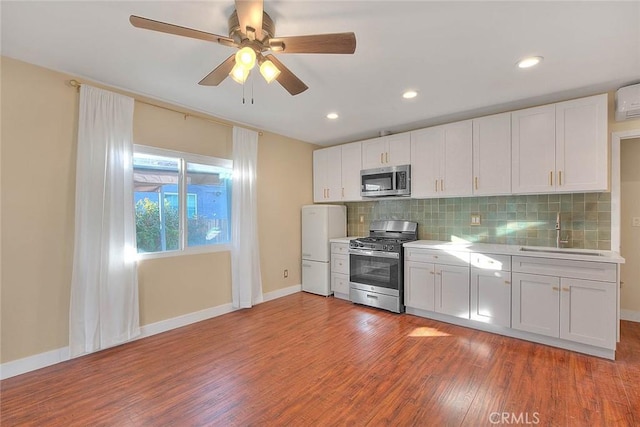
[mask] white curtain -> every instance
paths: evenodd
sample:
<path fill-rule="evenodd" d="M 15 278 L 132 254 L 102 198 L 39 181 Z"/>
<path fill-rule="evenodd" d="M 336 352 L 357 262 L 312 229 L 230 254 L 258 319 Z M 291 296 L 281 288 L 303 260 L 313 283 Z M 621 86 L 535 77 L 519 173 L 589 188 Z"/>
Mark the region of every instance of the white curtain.
<path fill-rule="evenodd" d="M 69 344 L 71 358 L 128 341 L 140 333 L 137 276 L 135 257 L 136 234 L 133 200 L 132 151 L 132 134 L 134 99 L 85 85 L 81 86 L 80 95 L 76 182 L 75 241 L 70 307 L 70 331 Z"/>
<path fill-rule="evenodd" d="M 260 266 L 257 218 L 257 168 L 258 134 L 250 130 L 233 127 L 233 171 L 232 194 L 232 305 L 236 308 L 247 308 L 263 301 Z"/>

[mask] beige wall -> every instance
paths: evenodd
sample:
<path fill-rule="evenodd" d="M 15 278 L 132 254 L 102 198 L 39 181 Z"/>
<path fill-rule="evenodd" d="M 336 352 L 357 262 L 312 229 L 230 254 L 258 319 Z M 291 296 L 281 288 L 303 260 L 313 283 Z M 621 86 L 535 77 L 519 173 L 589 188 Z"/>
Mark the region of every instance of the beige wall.
<path fill-rule="evenodd" d="M 73 249 L 76 138 L 78 93 L 64 84 L 70 76 L 3 57 L 1 73 L 1 185 L 2 223 L 1 246 L 2 260 L 0 298 L 1 350 L 0 359 L 2 363 L 68 346 L 68 311 Z M 259 229 L 263 291 L 268 292 L 300 284 L 300 206 L 312 202 L 312 145 L 265 132 L 259 139 L 258 179 Z M 142 326 L 148 324 L 231 302 L 230 252 L 213 253 L 143 260 L 139 264 L 140 313 Z M 199 118 L 193 111 L 188 116 L 136 102 L 134 117 L 134 143 L 227 158 L 231 158 L 232 149 L 231 127 Z M 283 268 L 289 268 L 289 279 L 282 279 Z"/>
<path fill-rule="evenodd" d="M 640 138 L 621 140 L 621 254 L 626 260 L 621 269 L 621 279 L 624 283 L 621 292 L 621 308 L 632 311 L 640 312 L 640 227 L 632 227 L 633 217 L 640 217 L 640 167 Z"/>

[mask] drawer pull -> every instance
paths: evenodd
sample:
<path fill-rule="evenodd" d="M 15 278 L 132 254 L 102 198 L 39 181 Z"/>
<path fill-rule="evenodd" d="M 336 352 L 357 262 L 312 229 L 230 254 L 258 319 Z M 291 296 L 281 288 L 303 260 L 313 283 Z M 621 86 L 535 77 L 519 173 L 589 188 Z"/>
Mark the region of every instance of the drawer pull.
<path fill-rule="evenodd" d="M 435 272 L 434 271 L 430 271 L 430 274 L 435 275 Z"/>
<path fill-rule="evenodd" d="M 506 280 L 503 282 L 506 284 L 511 284 L 511 282 Z"/>
<path fill-rule="evenodd" d="M 554 287 L 551 288 L 555 291 L 559 291 L 560 290 L 559 287 L 554 286 Z"/>
<path fill-rule="evenodd" d="M 378 299 L 378 296 L 369 294 L 366 294 L 366 296 L 367 298 Z"/>
<path fill-rule="evenodd" d="M 562 290 L 566 292 L 569 292 L 570 290 L 571 289 L 567 287 L 563 287 Z"/>

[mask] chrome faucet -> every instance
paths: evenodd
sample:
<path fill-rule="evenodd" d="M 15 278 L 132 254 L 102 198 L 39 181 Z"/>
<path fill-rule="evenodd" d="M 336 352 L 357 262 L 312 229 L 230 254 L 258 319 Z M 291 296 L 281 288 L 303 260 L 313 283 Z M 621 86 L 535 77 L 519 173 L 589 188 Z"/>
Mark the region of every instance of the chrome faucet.
<path fill-rule="evenodd" d="M 556 245 L 557 249 L 563 247 L 560 245 L 568 243 L 568 239 L 562 240 L 561 239 L 561 216 L 560 212 L 558 212 L 556 218 L 556 223 L 555 227 L 556 233 Z"/>

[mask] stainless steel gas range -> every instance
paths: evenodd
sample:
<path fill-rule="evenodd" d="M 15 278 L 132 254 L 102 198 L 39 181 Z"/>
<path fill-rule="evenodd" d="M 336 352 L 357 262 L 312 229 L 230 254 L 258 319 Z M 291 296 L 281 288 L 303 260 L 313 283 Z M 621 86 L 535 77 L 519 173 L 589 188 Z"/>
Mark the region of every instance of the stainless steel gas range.
<path fill-rule="evenodd" d="M 403 296 L 404 292 L 403 281 L 403 252 L 402 243 L 417 240 L 417 222 L 397 220 L 378 220 L 370 222 L 370 236 L 351 240 L 349 245 L 350 269 L 350 300 L 355 303 L 376 307 L 399 313 L 404 312 Z"/>

